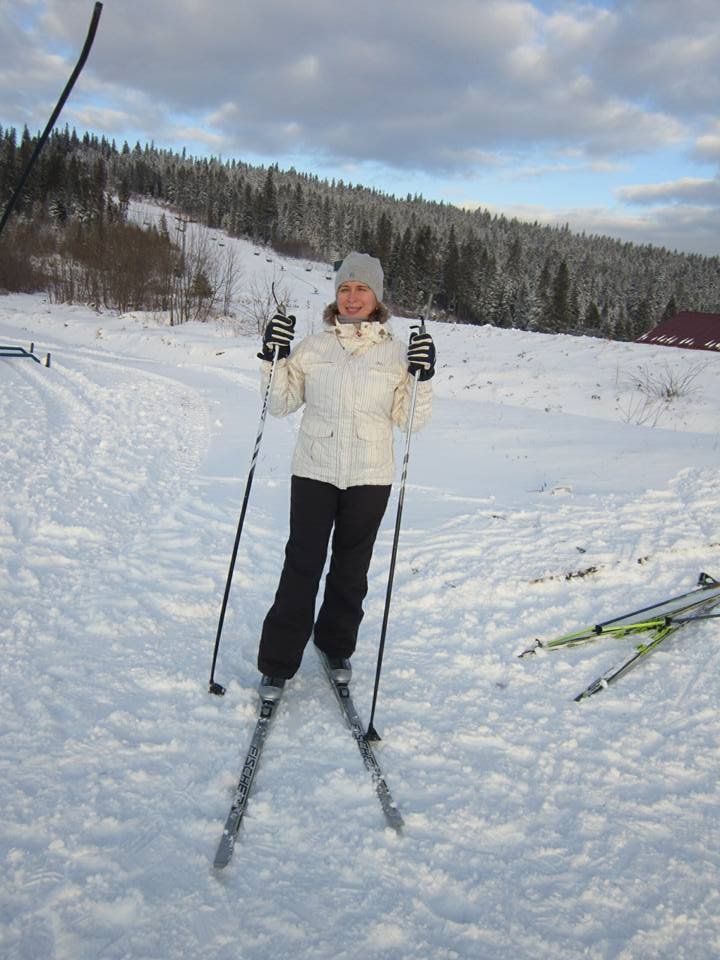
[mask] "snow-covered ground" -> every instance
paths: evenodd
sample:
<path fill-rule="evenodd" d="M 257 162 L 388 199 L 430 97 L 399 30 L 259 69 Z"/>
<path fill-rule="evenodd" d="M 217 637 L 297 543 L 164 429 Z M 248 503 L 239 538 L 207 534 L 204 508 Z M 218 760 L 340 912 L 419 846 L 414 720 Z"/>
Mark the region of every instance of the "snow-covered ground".
<path fill-rule="evenodd" d="M 708 959 L 720 956 L 720 686 L 720 635 L 715 620 L 684 630 L 615 686 L 580 704 L 572 700 L 579 690 L 632 649 L 632 641 L 603 639 L 584 647 L 518 660 L 527 645 L 692 588 L 701 570 L 720 576 L 720 356 L 697 352 L 432 323 L 439 356 L 434 419 L 414 440 L 377 722 L 384 739 L 377 751 L 407 824 L 401 837 L 386 829 L 363 764 L 311 651 L 287 691 L 265 750 L 232 865 L 218 876 L 211 863 L 255 718 L 257 632 L 275 590 L 286 535 L 289 461 L 298 419 L 268 420 L 225 624 L 217 677 L 229 689 L 224 699 L 208 696 L 207 682 L 219 608 L 260 409 L 256 339 L 231 322 L 170 328 L 158 318 L 97 313 L 85 307 L 49 305 L 41 296 L 0 298 L 0 342 L 52 352 L 50 369 L 26 359 L 0 359 L 0 640 L 1 956 L 10 960 L 258 960 L 269 956 L 297 960 L 575 960 Z M 274 276 L 290 289 L 301 331 L 316 325 L 332 289 L 324 267 L 280 259 L 238 242 L 244 287 Z M 396 508 L 393 498 L 377 545 L 353 683 L 358 708 L 368 716 Z M 648 402 L 638 387 L 655 369 L 675 385 L 690 375 L 678 399 Z M 404 338 L 408 321 L 392 322 Z"/>

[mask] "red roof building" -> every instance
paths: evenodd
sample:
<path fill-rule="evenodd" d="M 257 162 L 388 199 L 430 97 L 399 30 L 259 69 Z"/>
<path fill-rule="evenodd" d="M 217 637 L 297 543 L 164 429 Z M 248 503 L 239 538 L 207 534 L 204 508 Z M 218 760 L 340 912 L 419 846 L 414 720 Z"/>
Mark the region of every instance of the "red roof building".
<path fill-rule="evenodd" d="M 692 349 L 712 350 L 720 352 L 720 314 L 715 314 L 686 311 L 676 314 L 638 337 L 636 342 Z"/>

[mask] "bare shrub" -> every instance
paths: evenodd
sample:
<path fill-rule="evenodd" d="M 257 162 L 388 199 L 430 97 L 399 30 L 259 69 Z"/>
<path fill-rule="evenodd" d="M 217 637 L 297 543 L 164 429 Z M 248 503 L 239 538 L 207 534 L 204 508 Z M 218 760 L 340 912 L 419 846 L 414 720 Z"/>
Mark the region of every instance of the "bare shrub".
<path fill-rule="evenodd" d="M 237 251 L 235 244 L 222 247 L 218 245 L 216 260 L 217 301 L 222 317 L 233 317 L 233 305 L 237 296 L 237 289 L 241 276 Z"/>
<path fill-rule="evenodd" d="M 182 236 L 182 243 L 173 271 L 171 317 L 171 323 L 186 322 L 190 320 L 206 321 L 216 314 L 230 316 L 240 277 L 237 255 L 234 246 L 226 246 L 212 237 L 203 229 L 189 229 L 186 223 Z"/>
<path fill-rule="evenodd" d="M 134 224 L 120 221 L 110 222 L 97 220 L 90 223 L 72 221 L 61 234 L 57 254 L 48 265 L 48 294 L 56 301 L 74 301 L 126 311 L 143 309 L 162 310 L 168 307 L 169 278 L 172 264 L 172 248 L 169 240 L 153 229 L 144 230 Z"/>
<path fill-rule="evenodd" d="M 696 379 L 707 368 L 707 362 L 700 361 L 687 366 L 673 366 L 668 362 L 658 365 L 646 364 L 641 366 L 635 371 L 624 374 L 624 378 L 617 374 L 616 383 L 620 385 L 622 378 L 636 394 L 620 406 L 624 421 L 641 425 L 656 426 L 667 406 L 675 400 L 691 398 L 697 391 Z"/>
<path fill-rule="evenodd" d="M 0 291 L 30 293 L 43 288 L 45 282 L 44 259 L 53 254 L 56 246 L 56 240 L 51 231 L 27 221 L 17 221 L 6 226 L 0 250 Z"/>
<path fill-rule="evenodd" d="M 148 229 L 118 218 L 68 218 L 60 225 L 44 220 L 27 221 L 17 220 L 7 226 L 0 249 L 0 289 L 9 292 L 29 292 L 46 291 L 51 301 L 83 303 L 122 311 L 148 310 L 169 315 L 171 324 L 191 320 L 206 320 L 217 314 L 231 317 L 240 275 L 237 253 L 233 245 L 211 240 L 205 230 L 193 231 L 181 245 L 172 243 L 166 231 L 150 225 Z"/>
<path fill-rule="evenodd" d="M 695 381 L 707 366 L 707 362 L 697 362 L 685 368 L 674 368 L 668 363 L 657 366 L 646 365 L 642 367 L 635 373 L 629 375 L 630 384 L 648 398 L 667 401 L 692 396 L 696 391 Z"/>
<path fill-rule="evenodd" d="M 251 282 L 247 292 L 241 299 L 244 312 L 256 332 L 262 335 L 268 322 L 279 309 L 286 310 L 290 308 L 290 297 L 289 292 L 285 284 L 277 281 L 274 277 L 261 280 L 254 278 Z"/>

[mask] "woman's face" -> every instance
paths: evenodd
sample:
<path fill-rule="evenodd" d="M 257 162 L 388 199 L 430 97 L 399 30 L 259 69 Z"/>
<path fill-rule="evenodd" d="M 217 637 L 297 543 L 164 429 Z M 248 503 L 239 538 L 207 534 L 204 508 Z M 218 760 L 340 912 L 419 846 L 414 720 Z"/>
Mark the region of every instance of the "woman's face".
<path fill-rule="evenodd" d="M 366 284 L 358 281 L 346 281 L 339 286 L 336 296 L 336 301 L 340 315 L 349 317 L 359 322 L 368 319 L 376 309 L 378 303 L 374 293 Z"/>

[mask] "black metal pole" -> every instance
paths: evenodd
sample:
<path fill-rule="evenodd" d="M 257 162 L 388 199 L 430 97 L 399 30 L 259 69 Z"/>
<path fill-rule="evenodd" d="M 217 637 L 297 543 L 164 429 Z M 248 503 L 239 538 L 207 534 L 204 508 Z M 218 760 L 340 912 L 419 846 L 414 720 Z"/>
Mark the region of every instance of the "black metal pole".
<path fill-rule="evenodd" d="M 34 165 L 49 136 L 56 121 L 87 59 L 94 40 L 103 5 L 101 2 L 96 2 L 85 43 L 78 61 L 54 110 L 41 136 L 38 141 L 18 184 L 0 220 L 0 234 L 4 228 L 23 190 Z"/>
<path fill-rule="evenodd" d="M 266 416 L 278 359 L 278 348 L 273 346 L 273 359 L 268 383 L 265 393 L 257 434 L 247 481 L 228 574 L 220 614 L 213 654 L 209 683 L 209 693 L 221 696 L 226 692 L 224 687 L 215 681 L 214 676 L 228 599 L 243 526 L 256 465 L 263 433 Z M 271 285 L 271 291 L 279 312 L 285 317 L 285 309 L 276 296 L 274 281 Z"/>
<path fill-rule="evenodd" d="M 265 393 L 259 425 L 249 471 L 246 483 L 244 496 L 222 602 L 214 648 L 209 683 L 209 693 L 221 696 L 225 694 L 225 688 L 214 679 L 216 665 L 226 610 L 242 531 L 264 428 L 267 411 L 275 373 L 277 366 L 277 347 L 275 349 L 269 380 Z"/>
<path fill-rule="evenodd" d="M 397 553 L 398 548 L 409 460 L 410 445 L 417 395 L 417 390 L 419 379 L 419 370 L 414 378 L 410 409 L 408 415 L 407 434 L 394 534 L 384 610 L 378 654 L 375 682 L 370 717 L 367 730 L 365 736 L 367 740 L 375 742 L 382 740 L 374 726 L 374 719 L 378 696 L 384 652 Z M 429 318 L 433 295 L 432 291 L 427 304 L 425 316 L 421 321 L 420 333 L 425 333 L 425 323 Z"/>

